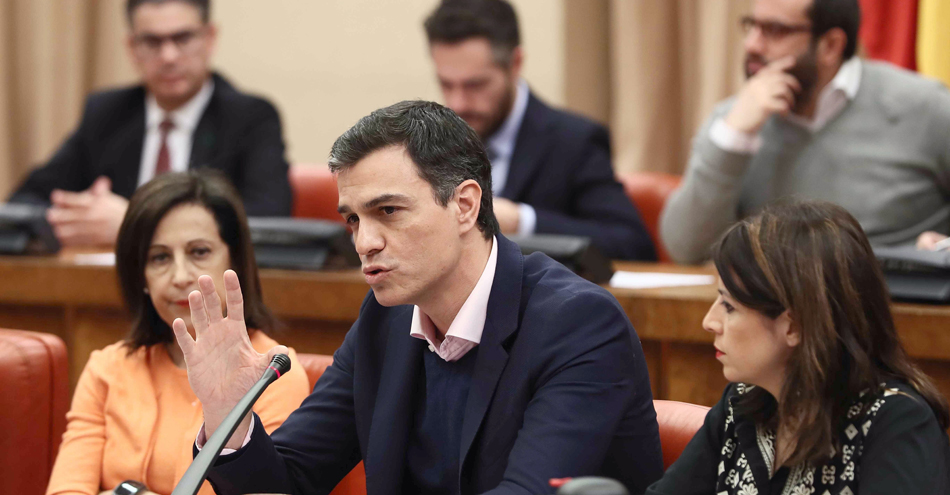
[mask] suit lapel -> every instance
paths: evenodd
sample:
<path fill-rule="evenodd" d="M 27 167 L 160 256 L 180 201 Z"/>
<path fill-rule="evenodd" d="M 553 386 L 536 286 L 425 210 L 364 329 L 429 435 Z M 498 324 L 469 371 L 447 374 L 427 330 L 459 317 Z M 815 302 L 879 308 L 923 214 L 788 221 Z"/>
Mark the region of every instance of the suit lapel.
<path fill-rule="evenodd" d="M 192 146 L 188 167 L 190 169 L 209 165 L 217 156 L 223 136 L 219 135 L 219 130 L 224 128 L 225 116 L 223 110 L 227 105 L 236 90 L 227 80 L 215 72 L 212 76 L 214 84 L 214 90 L 206 108 L 201 117 L 193 133 Z"/>
<path fill-rule="evenodd" d="M 501 375 L 508 361 L 508 352 L 505 346 L 507 339 L 518 329 L 523 269 L 523 257 L 517 245 L 499 235 L 495 237 L 498 243 L 498 259 L 488 305 L 486 321 L 477 356 L 464 415 L 461 436 L 460 471 L 465 464 L 466 457 L 480 428 L 496 390 Z"/>
<path fill-rule="evenodd" d="M 107 152 L 110 156 L 104 157 L 102 162 L 114 170 L 102 170 L 94 175 L 93 180 L 99 175 L 107 175 L 112 181 L 112 190 L 117 194 L 127 198 L 131 196 L 138 185 L 143 149 L 145 130 L 145 94 L 143 89 L 140 104 L 133 111 L 128 124 L 118 129 L 113 140 L 114 146 Z"/>
<path fill-rule="evenodd" d="M 544 158 L 551 148 L 548 142 L 550 138 L 547 128 L 551 123 L 550 119 L 546 118 L 547 107 L 536 98 L 533 94 L 529 94 L 529 100 L 509 166 L 508 176 L 501 196 L 516 201 L 520 201 L 525 190 Z"/>
<path fill-rule="evenodd" d="M 426 342 L 409 336 L 412 311 L 405 311 L 391 320 L 385 356 L 371 424 L 366 458 L 367 492 L 377 494 L 400 493 L 405 465 L 406 442 L 411 428 L 415 402 L 415 395 Z"/>
<path fill-rule="evenodd" d="M 218 104 L 214 95 L 202 115 L 193 133 L 191 154 L 189 160 L 188 168 L 191 169 L 207 165 L 214 157 L 218 142 L 217 128 L 220 126 L 216 125 Z M 217 85 L 214 92 L 218 93 Z"/>

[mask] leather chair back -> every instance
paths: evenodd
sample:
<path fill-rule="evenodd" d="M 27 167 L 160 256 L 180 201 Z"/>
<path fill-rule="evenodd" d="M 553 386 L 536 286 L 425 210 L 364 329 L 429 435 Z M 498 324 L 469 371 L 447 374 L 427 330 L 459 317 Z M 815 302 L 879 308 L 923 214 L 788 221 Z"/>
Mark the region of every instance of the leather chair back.
<path fill-rule="evenodd" d="M 361 461 L 334 489 L 330 495 L 366 495 L 366 483 L 364 466 Z M 297 356 L 305 370 L 312 388 L 324 372 L 332 363 L 332 356 L 313 354 L 298 354 Z"/>
<path fill-rule="evenodd" d="M 0 423 L 2 430 L 0 437 L 0 471 L 7 474 L 0 476 L 0 494 L 39 495 L 44 494 L 66 425 L 66 415 L 69 405 L 68 359 L 64 342 L 57 336 L 45 333 L 0 329 Z"/>
<path fill-rule="evenodd" d="M 666 262 L 671 261 L 659 237 L 659 219 L 666 201 L 671 193 L 678 188 L 681 181 L 681 175 L 644 171 L 624 174 L 618 174 L 617 178 L 622 184 L 627 195 L 637 208 L 644 223 L 654 243 L 659 260 Z"/>
<path fill-rule="evenodd" d="M 289 170 L 289 181 L 294 195 L 292 215 L 297 218 L 308 218 L 328 220 L 343 223 L 342 219 L 337 212 L 338 200 L 338 192 L 335 178 L 330 172 L 326 164 L 293 164 Z"/>
<path fill-rule="evenodd" d="M 657 417 L 664 465 L 664 471 L 676 461 L 686 446 L 703 424 L 709 408 L 704 406 L 682 402 L 662 400 L 654 400 L 654 405 Z"/>

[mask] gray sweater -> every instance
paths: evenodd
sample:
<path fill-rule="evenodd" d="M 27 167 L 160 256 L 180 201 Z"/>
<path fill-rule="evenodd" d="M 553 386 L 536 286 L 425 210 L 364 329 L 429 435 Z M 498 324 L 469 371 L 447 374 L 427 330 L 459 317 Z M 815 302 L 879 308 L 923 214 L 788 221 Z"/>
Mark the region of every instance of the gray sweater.
<path fill-rule="evenodd" d="M 662 240 L 672 258 L 679 263 L 698 263 L 708 258 L 710 245 L 734 222 L 753 213 L 771 201 L 784 198 L 829 200 L 844 207 L 859 221 L 873 245 L 912 244 L 920 233 L 930 230 L 950 234 L 950 92 L 940 83 L 884 63 L 864 61 L 858 93 L 840 114 L 815 133 L 775 116 L 769 119 L 760 132 L 762 146 L 754 155 L 726 152 L 708 138 L 711 123 L 728 113 L 734 101 L 734 97 L 719 104 L 694 138 L 693 149 L 681 187 L 671 196 L 662 213 L 660 227 Z"/>

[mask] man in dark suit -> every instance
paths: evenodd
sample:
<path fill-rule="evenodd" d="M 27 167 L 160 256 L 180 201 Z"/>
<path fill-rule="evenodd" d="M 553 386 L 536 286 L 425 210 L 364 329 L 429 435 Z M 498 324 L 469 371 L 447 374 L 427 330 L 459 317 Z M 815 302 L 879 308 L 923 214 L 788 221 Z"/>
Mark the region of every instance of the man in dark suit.
<path fill-rule="evenodd" d="M 144 83 L 139 86 L 96 93 L 88 98 L 79 127 L 44 166 L 33 171 L 9 200 L 15 202 L 52 205 L 46 215 L 63 245 L 110 245 L 114 242 L 130 197 L 137 187 L 158 174 L 200 167 L 216 168 L 229 177 L 241 193 L 249 216 L 285 216 L 291 213 L 291 196 L 279 117 L 274 107 L 267 101 L 238 92 L 229 82 L 209 70 L 209 60 L 216 40 L 216 27 L 209 23 L 209 0 L 128 0 L 129 52 Z"/>
<path fill-rule="evenodd" d="M 349 226 L 371 291 L 363 302 L 359 317 L 310 397 L 269 437 L 256 417 L 246 416 L 227 446 L 238 451 L 223 455 L 208 477 L 219 493 L 328 493 L 360 460 L 364 460 L 368 494 L 534 494 L 550 492 L 550 478 L 600 474 L 619 479 L 635 494 L 663 473 L 660 446 L 648 375 L 638 337 L 615 299 L 604 289 L 582 279 L 543 254 L 522 255 L 518 246 L 500 235 L 492 210 L 490 164 L 478 135 L 450 110 L 432 102 L 402 102 L 364 117 L 334 143 L 329 164 L 338 177 L 339 210 Z M 201 276 L 198 290 L 189 295 L 195 339 L 180 318 L 172 325 L 184 354 L 192 387 L 203 406 L 205 424 L 196 441 L 199 448 L 282 347 L 262 356 L 250 347 L 242 319 L 240 288 L 235 274 L 225 273 L 227 319 L 210 277 Z"/>
<path fill-rule="evenodd" d="M 534 95 L 520 75 L 523 59 L 518 23 L 514 9 L 505 0 L 444 0 L 424 23 L 438 80 L 447 105 L 476 130 L 484 141 L 492 163 L 496 214 L 503 234 L 549 233 L 587 236 L 608 256 L 623 259 L 655 260 L 654 246 L 636 210 L 614 177 L 611 161 L 609 136 L 606 128 L 588 119 L 547 106 Z"/>

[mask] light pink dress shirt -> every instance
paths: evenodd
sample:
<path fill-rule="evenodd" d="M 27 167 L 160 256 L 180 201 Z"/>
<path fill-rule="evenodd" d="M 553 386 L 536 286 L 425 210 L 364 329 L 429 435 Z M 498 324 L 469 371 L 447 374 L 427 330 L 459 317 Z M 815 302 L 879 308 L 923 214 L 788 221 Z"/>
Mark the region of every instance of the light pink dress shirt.
<path fill-rule="evenodd" d="M 484 269 L 478 281 L 447 330 L 445 338 L 440 340 L 435 326 L 427 314 L 422 312 L 418 306 L 414 306 L 410 331 L 410 335 L 417 338 L 426 340 L 429 344 L 429 350 L 436 353 L 443 359 L 448 362 L 456 361 L 480 343 L 486 318 L 488 302 L 494 278 L 497 261 L 497 242 L 493 237 L 491 253 Z"/>

